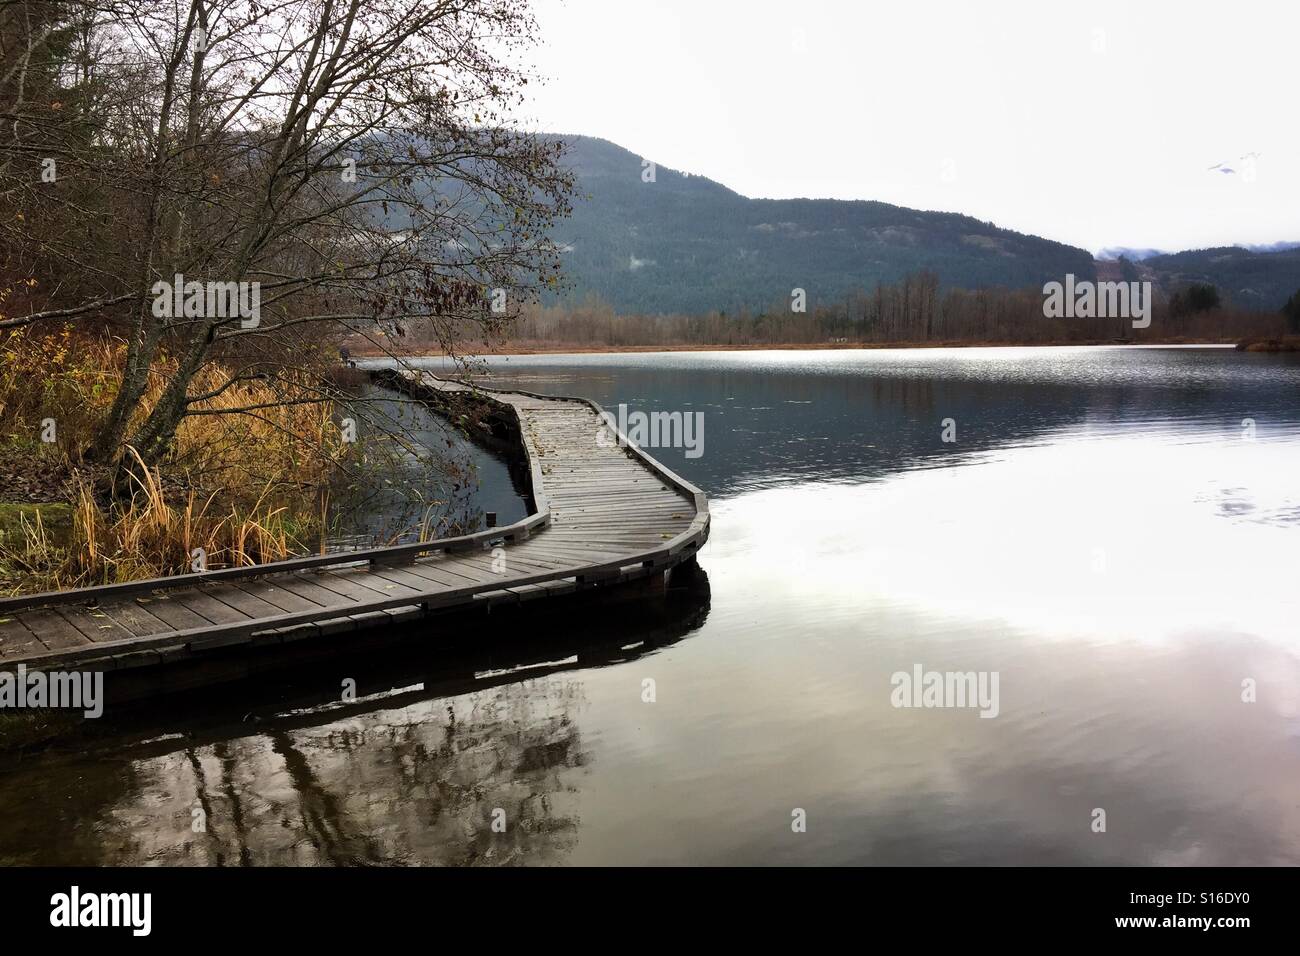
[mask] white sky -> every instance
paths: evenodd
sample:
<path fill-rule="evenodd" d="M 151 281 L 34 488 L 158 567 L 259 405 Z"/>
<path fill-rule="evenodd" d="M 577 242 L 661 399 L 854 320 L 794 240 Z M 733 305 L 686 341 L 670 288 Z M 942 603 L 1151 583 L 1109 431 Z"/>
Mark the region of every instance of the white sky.
<path fill-rule="evenodd" d="M 670 168 L 708 176 L 748 196 L 876 199 L 910 207 L 956 211 L 1093 250 L 1114 245 L 1179 249 L 1300 239 L 1300 77 L 1297 73 L 1298 0 L 1209 2 L 1001 0 L 535 0 L 543 43 L 529 55 L 548 82 L 534 91 L 525 124 L 538 130 L 601 136 Z M 1234 175 L 1208 170 L 1221 161 L 1238 170 Z"/>

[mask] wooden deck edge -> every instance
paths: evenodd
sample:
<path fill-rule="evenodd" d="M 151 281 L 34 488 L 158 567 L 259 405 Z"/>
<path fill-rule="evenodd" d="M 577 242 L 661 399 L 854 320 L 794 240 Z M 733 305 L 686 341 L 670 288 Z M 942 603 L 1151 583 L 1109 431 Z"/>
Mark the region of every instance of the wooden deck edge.
<path fill-rule="evenodd" d="M 235 626 L 225 625 L 225 633 L 210 633 L 214 628 L 177 632 L 154 639 L 133 639 L 56 652 L 0 663 L 0 672 L 15 670 L 20 665 L 29 671 L 73 670 L 113 672 L 201 660 L 208 653 L 239 648 L 260 648 L 352 632 L 361 632 L 444 615 L 452 616 L 478 608 L 571 596 L 598 589 L 605 590 L 669 571 L 693 558 L 699 546 L 689 546 L 658 562 L 621 561 L 619 569 L 603 574 L 596 570 L 570 571 L 512 579 L 499 585 L 494 582 L 470 589 L 453 601 L 414 601 L 407 596 L 372 605 L 352 615 L 285 624 L 290 615 Z"/>

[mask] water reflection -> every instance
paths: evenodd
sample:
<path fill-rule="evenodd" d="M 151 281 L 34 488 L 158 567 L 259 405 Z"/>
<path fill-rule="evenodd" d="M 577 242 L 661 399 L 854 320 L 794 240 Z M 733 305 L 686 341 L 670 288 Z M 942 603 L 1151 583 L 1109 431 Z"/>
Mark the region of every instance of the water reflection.
<path fill-rule="evenodd" d="M 210 865 L 551 863 L 563 859 L 578 839 L 583 776 L 592 757 L 580 725 L 587 699 L 577 669 L 597 669 L 649 658 L 699 630 L 709 614 L 709 583 L 701 568 L 679 575 L 665 600 L 622 598 L 594 610 L 501 615 L 474 628 L 471 643 L 420 651 L 407 646 L 380 659 L 335 660 L 285 681 L 241 688 L 236 699 L 215 691 L 168 709 L 149 704 L 95 738 L 71 742 L 35 759 L 8 760 L 0 793 L 0 818 L 9 821 L 0 840 L 0 863 Z M 358 699 L 340 703 L 338 689 L 344 679 L 356 680 Z M 27 828 L 11 825 L 40 808 L 45 825 Z M 612 612 L 627 621 L 616 637 L 605 623 Z M 494 815 L 505 823 L 504 833 L 492 830 Z"/>
<path fill-rule="evenodd" d="M 621 402 L 638 409 L 705 412 L 704 456 L 690 459 L 677 449 L 656 450 L 656 456 L 716 497 L 798 481 L 861 481 L 920 466 L 950 464 L 954 449 L 964 453 L 1050 441 L 1056 433 L 1095 423 L 1112 423 L 1138 432 L 1181 424 L 1214 429 L 1224 438 L 1239 438 L 1243 419 L 1255 420 L 1261 440 L 1281 428 L 1297 428 L 1300 363 L 1294 356 L 1244 353 L 1218 348 L 1066 348 L 896 349 L 811 352 L 784 351 L 511 356 L 486 360 L 493 382 L 554 394 L 584 394 L 611 408 Z M 942 442 L 942 419 L 956 422 L 957 446 Z M 447 366 L 437 359 L 423 362 L 436 370 Z"/>
<path fill-rule="evenodd" d="M 359 417 L 358 427 L 369 436 L 389 436 L 366 447 L 366 463 L 350 463 L 349 472 L 336 483 L 331 500 L 331 547 L 365 547 L 417 539 L 422 529 L 431 537 L 478 531 L 487 527 L 485 512 L 495 511 L 499 525 L 510 524 L 527 515 L 527 489 L 505 461 L 467 438 L 465 432 L 424 406 L 388 389 L 370 386 L 359 389 L 360 400 L 352 413 Z"/>

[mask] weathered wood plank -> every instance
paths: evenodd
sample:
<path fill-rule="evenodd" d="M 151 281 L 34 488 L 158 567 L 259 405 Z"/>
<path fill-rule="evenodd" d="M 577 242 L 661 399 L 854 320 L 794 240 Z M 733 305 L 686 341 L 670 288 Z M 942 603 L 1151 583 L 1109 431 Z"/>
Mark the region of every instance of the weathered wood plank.
<path fill-rule="evenodd" d="M 58 650 L 81 647 L 91 644 L 89 640 L 55 611 L 51 609 L 41 609 L 23 614 L 23 621 L 26 626 L 48 650 Z"/>
<path fill-rule="evenodd" d="M 152 615 L 163 621 L 173 630 L 184 630 L 199 627 L 212 623 L 202 616 L 191 610 L 182 603 L 173 600 L 170 596 L 156 594 L 152 596 L 136 598 L 135 601 Z"/>
<path fill-rule="evenodd" d="M 175 592 L 170 595 L 174 602 L 197 614 L 212 624 L 226 624 L 241 623 L 254 618 L 255 614 L 245 614 L 205 593 L 192 589 Z"/>
<path fill-rule="evenodd" d="M 413 566 L 400 568 L 386 567 L 377 567 L 372 569 L 373 575 L 398 586 L 412 589 L 418 592 L 426 592 L 432 590 L 445 590 L 451 586 L 437 582 L 415 570 Z"/>
<path fill-rule="evenodd" d="M 240 590 L 282 611 L 303 611 L 325 606 L 300 595 L 282 586 L 276 586 L 280 583 L 275 579 L 265 579 L 246 582 L 233 586 Z"/>
<path fill-rule="evenodd" d="M 482 582 L 482 576 L 462 566 L 457 566 L 454 560 L 445 558 L 437 562 L 429 561 L 419 562 L 405 569 L 411 574 L 429 581 L 434 586 L 440 585 L 447 588 L 461 587 Z"/>
<path fill-rule="evenodd" d="M 42 645 L 35 634 L 31 632 L 19 618 L 2 618 L 0 622 L 0 657 L 19 656 L 29 651 L 43 649 Z"/>
<path fill-rule="evenodd" d="M 311 579 L 321 587 L 353 600 L 360 604 L 373 601 L 380 596 L 387 596 L 389 592 L 384 591 L 383 587 L 388 583 L 378 579 L 370 578 L 377 586 L 373 587 L 367 586 L 360 580 L 364 573 L 355 571 L 341 572 L 326 571 L 313 574 Z"/>
<path fill-rule="evenodd" d="M 312 579 L 317 576 L 307 573 L 300 573 L 291 575 L 277 576 L 274 580 L 277 586 L 327 608 L 344 606 L 357 603 L 357 599 L 328 588 L 318 581 Z"/>
<path fill-rule="evenodd" d="M 56 609 L 58 613 L 91 642 L 99 642 L 119 640 L 133 636 L 128 629 L 118 624 L 100 609 L 65 605 Z"/>
<path fill-rule="evenodd" d="M 211 589 L 208 596 L 254 619 L 276 616 L 288 610 L 316 610 L 319 606 L 307 602 L 306 607 L 300 606 L 294 609 L 282 608 L 273 602 L 261 598 L 234 583 Z"/>
<path fill-rule="evenodd" d="M 105 605 L 102 609 L 116 622 L 138 637 L 147 636 L 166 632 L 173 629 L 164 621 L 150 612 L 136 600 L 128 600 Z"/>

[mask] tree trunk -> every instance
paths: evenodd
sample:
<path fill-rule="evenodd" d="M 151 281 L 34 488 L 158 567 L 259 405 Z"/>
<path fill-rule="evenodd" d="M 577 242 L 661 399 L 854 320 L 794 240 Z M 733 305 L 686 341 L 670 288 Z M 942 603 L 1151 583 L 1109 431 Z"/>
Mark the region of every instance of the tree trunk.
<path fill-rule="evenodd" d="M 178 369 L 171 376 L 162 394 L 140 429 L 131 437 L 130 442 L 147 466 L 156 465 L 166 453 L 188 408 L 189 385 L 201 367 L 216 330 L 215 324 L 192 342 Z"/>
<path fill-rule="evenodd" d="M 154 337 L 144 333 L 142 329 L 136 328 L 137 334 L 129 345 L 121 384 L 104 424 L 87 454 L 87 458 L 93 461 L 109 462 L 118 457 L 131 419 L 138 407 L 148 385 L 148 376 L 156 349 Z"/>

